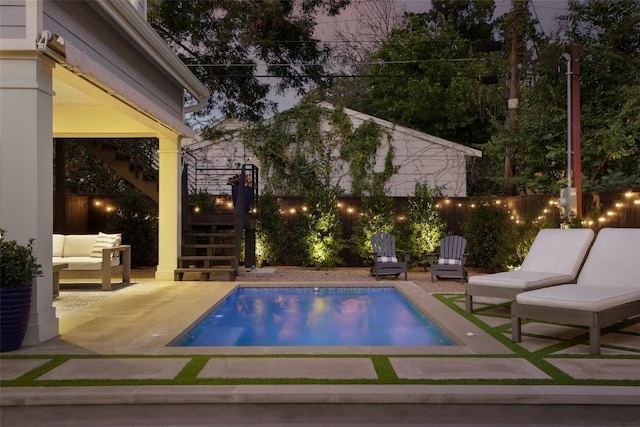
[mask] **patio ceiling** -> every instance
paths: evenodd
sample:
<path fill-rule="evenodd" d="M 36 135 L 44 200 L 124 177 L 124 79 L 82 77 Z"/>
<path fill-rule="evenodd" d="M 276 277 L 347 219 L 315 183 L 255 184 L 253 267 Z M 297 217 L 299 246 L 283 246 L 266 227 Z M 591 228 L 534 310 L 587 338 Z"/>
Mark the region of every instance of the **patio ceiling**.
<path fill-rule="evenodd" d="M 159 134 L 175 134 L 176 132 L 170 129 L 152 116 L 122 99 L 121 93 L 110 92 L 58 64 L 53 69 L 53 136 L 57 138 L 84 137 L 155 137 Z"/>

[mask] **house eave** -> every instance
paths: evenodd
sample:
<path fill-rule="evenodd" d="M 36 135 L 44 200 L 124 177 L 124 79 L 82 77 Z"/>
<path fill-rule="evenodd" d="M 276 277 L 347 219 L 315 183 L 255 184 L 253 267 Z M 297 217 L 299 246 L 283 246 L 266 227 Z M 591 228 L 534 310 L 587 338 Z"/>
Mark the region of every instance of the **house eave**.
<path fill-rule="evenodd" d="M 96 0 L 87 2 L 94 7 L 98 8 L 109 16 L 117 26 L 123 30 L 132 40 L 170 76 L 182 85 L 202 106 L 211 93 L 177 56 L 149 24 L 129 2 L 124 1 Z"/>

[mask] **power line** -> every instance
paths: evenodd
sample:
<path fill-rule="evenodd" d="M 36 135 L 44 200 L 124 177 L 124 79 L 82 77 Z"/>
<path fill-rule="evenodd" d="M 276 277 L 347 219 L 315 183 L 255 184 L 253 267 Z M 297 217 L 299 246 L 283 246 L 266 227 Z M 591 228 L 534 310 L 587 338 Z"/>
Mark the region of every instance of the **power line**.
<path fill-rule="evenodd" d="M 323 63 L 304 63 L 300 64 L 280 63 L 237 63 L 225 64 L 203 63 L 197 63 L 193 64 L 187 64 L 187 67 L 228 68 L 228 67 L 245 68 L 268 67 L 290 67 L 313 66 L 323 66 L 328 65 Z M 488 61 L 490 58 L 444 58 L 442 59 L 408 60 L 406 61 L 384 61 L 361 63 L 355 63 L 350 65 L 366 66 L 382 65 L 400 65 L 425 63 L 448 62 L 465 62 Z"/>

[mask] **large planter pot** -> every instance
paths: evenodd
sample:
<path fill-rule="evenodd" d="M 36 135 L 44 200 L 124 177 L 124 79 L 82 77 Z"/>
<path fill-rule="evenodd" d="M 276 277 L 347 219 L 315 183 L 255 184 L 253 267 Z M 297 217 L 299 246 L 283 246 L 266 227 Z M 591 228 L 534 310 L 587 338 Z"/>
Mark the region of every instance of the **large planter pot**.
<path fill-rule="evenodd" d="M 21 346 L 25 336 L 29 319 L 31 303 L 32 287 L 31 285 L 14 288 L 0 288 L 0 352 L 12 351 L 17 349 Z"/>
<path fill-rule="evenodd" d="M 254 192 L 253 194 L 253 188 L 249 186 L 244 186 L 244 208 L 245 212 L 249 212 L 253 201 Z M 235 208 L 237 204 L 237 200 L 239 189 L 239 185 L 232 185 L 232 200 Z"/>

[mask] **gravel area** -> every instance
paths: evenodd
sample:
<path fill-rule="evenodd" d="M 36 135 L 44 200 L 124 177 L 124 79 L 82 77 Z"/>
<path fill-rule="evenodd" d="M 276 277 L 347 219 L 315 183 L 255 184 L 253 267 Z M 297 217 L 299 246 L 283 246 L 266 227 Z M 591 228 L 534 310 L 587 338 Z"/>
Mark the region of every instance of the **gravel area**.
<path fill-rule="evenodd" d="M 341 267 L 328 270 L 320 270 L 313 268 L 290 266 L 276 266 L 258 269 L 248 272 L 241 270 L 239 275 L 235 280 L 239 282 L 368 282 L 375 280 L 369 273 L 369 267 Z M 408 272 L 408 280 L 417 284 L 428 292 L 464 292 L 464 284 L 456 279 L 445 279 L 432 282 L 430 272 L 425 272 L 423 268 L 414 268 Z M 154 278 L 154 268 L 132 269 L 132 278 Z M 468 270 L 469 275 L 483 274 L 468 268 Z M 392 278 L 381 278 L 381 283 L 396 280 Z M 198 274 L 193 277 L 189 277 L 189 280 L 198 280 Z M 403 280 L 402 274 L 397 280 Z"/>
<path fill-rule="evenodd" d="M 369 275 L 369 268 L 348 268 L 344 267 L 327 270 L 319 270 L 311 268 L 284 266 L 274 267 L 254 270 L 253 272 L 241 272 L 236 279 L 239 282 L 343 282 L 370 282 L 375 279 Z M 408 272 L 408 280 L 417 284 L 428 292 L 464 292 L 464 284 L 455 279 L 440 280 L 432 282 L 430 273 L 420 269 L 414 269 Z M 381 278 L 381 283 L 394 281 L 394 278 Z M 476 273 L 470 270 L 470 276 Z M 396 280 L 403 280 L 402 275 Z"/>

